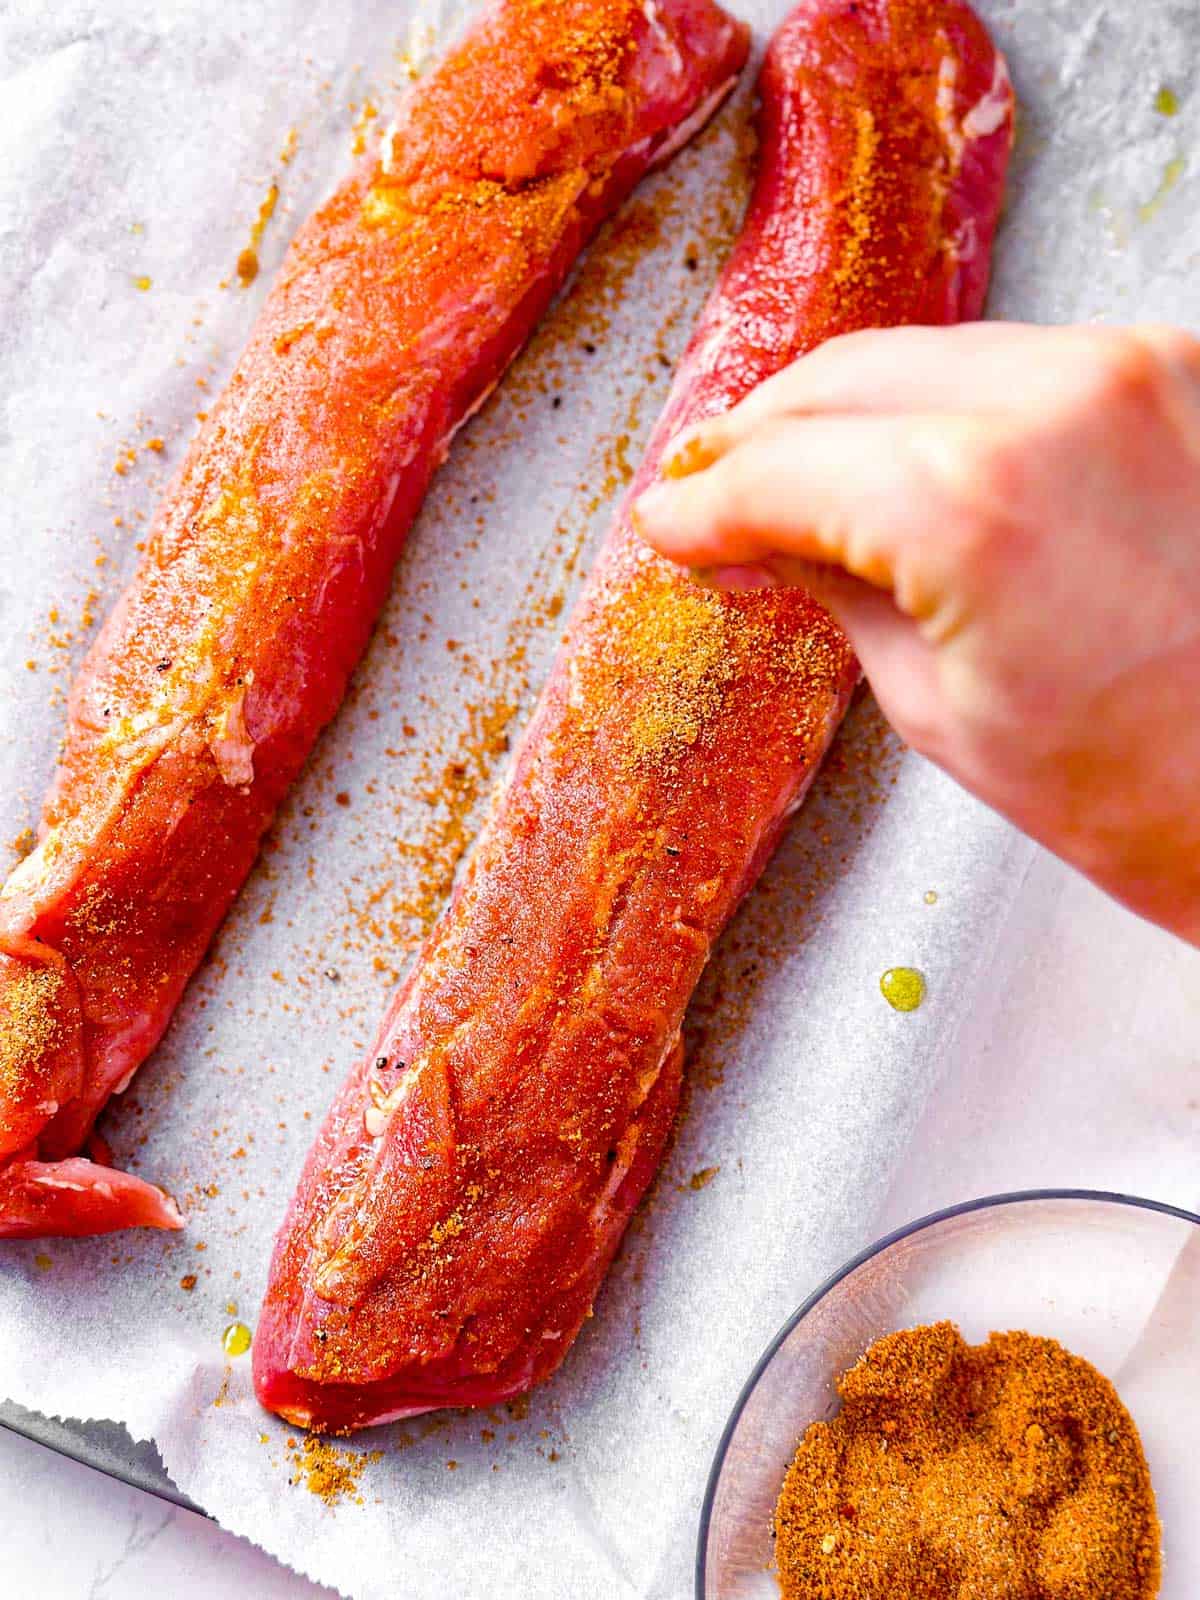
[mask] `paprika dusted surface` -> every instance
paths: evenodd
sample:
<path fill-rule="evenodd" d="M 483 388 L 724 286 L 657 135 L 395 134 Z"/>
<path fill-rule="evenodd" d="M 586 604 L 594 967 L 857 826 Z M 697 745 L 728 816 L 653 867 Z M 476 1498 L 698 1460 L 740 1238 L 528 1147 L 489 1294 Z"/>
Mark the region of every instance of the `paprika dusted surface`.
<path fill-rule="evenodd" d="M 731 85 L 746 56 L 746 31 L 708 0 L 496 0 L 432 74 L 410 91 L 378 146 L 297 235 L 235 372 L 158 512 L 141 566 L 100 633 L 72 691 L 65 747 L 33 851 L 0 889 L 0 1236 L 102 1232 L 129 1225 L 180 1226 L 176 1206 L 155 1186 L 110 1168 L 103 1148 L 89 1142 L 95 1117 L 150 1053 L 253 861 L 275 809 L 340 700 L 382 604 L 406 532 L 455 429 L 479 406 L 563 282 L 581 247 L 645 172 L 702 121 Z"/>
<path fill-rule="evenodd" d="M 1011 138 L 1013 106 L 1003 63 L 968 7 L 952 0 L 804 0 L 774 38 L 761 75 L 760 170 L 746 222 L 682 363 L 663 417 L 584 593 L 500 797 L 449 904 L 321 1130 L 280 1233 L 254 1347 L 255 1383 L 262 1402 L 298 1424 L 338 1431 L 446 1405 L 494 1404 L 549 1376 L 585 1320 L 632 1211 L 659 1164 L 679 1099 L 682 1015 L 716 938 L 763 866 L 815 773 L 859 675 L 847 642 L 827 614 L 800 590 L 721 597 L 695 586 L 635 538 L 627 510 L 682 427 L 727 409 L 758 383 L 829 336 L 878 323 L 947 322 L 979 315 Z"/>

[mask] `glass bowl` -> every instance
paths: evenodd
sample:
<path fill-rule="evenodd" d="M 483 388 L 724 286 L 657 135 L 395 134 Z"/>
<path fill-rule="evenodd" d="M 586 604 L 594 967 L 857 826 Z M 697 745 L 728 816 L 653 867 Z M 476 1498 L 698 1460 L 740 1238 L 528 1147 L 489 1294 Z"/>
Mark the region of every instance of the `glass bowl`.
<path fill-rule="evenodd" d="M 1097 1192 L 1060 1190 L 989 1197 L 934 1214 L 889 1235 L 850 1262 L 806 1301 L 772 1341 L 741 1393 L 717 1450 L 702 1512 L 696 1574 L 697 1600 L 780 1600 L 773 1568 L 772 1514 L 787 1466 L 806 1427 L 838 1410 L 834 1380 L 885 1332 L 946 1319 L 956 1322 L 970 1342 L 982 1342 L 992 1330 L 1022 1329 L 1054 1338 L 1110 1376 L 1134 1418 L 1148 1456 L 1164 1530 L 1164 1579 L 1160 1600 L 1195 1600 L 1200 1591 L 1200 1442 L 1200 1217 L 1156 1202 Z"/>

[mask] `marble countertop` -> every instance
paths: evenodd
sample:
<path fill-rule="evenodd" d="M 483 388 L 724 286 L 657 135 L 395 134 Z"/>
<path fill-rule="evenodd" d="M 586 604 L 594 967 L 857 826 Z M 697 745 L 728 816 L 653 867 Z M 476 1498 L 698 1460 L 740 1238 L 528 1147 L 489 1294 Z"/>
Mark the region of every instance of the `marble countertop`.
<path fill-rule="evenodd" d="M 991 1192 L 1041 1186 L 1083 1186 L 1146 1195 L 1196 1210 L 1200 1194 L 1200 956 L 1123 912 L 1047 856 L 1036 863 L 1001 938 L 1016 960 L 979 1005 L 958 1055 L 959 1066 L 934 1102 L 876 1232 L 948 1203 Z M 0 1428 L 0 1501 L 3 1505 L 5 1594 L 57 1600 L 139 1600 L 168 1593 L 175 1600 L 333 1596 L 196 1514 L 171 1506 Z"/>
<path fill-rule="evenodd" d="M 141 1600 L 170 1594 L 172 1600 L 222 1600 L 236 1596 L 249 1600 L 333 1600 L 334 1592 L 296 1576 L 260 1550 L 196 1514 L 129 1487 L 5 1429 L 0 1429 L 0 1502 L 3 1506 L 4 1593 L 17 1600 L 36 1594 L 44 1600 Z"/>

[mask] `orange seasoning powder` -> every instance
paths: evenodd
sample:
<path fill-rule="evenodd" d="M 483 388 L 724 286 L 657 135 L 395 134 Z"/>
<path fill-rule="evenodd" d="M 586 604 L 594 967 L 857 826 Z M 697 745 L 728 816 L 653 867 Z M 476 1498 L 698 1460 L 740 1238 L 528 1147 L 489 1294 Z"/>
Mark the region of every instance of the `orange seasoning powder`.
<path fill-rule="evenodd" d="M 994 1333 L 985 1345 L 971 1347 L 950 1322 L 882 1337 L 837 1383 L 843 1406 L 834 1420 L 809 1427 L 788 1471 L 775 1511 L 776 1563 L 785 1600 L 1086 1600 L 1151 1600 L 1161 1582 L 1160 1530 L 1148 1468 L 1134 1423 L 1111 1385 L 1095 1368 L 1054 1341 L 1024 1332 Z"/>

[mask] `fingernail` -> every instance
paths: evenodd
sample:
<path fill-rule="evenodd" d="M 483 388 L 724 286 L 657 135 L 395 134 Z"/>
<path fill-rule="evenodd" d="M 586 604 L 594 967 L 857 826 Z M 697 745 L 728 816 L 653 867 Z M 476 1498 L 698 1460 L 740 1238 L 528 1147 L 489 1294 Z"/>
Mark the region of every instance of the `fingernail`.
<path fill-rule="evenodd" d="M 696 473 L 712 465 L 718 458 L 720 453 L 714 440 L 701 429 L 695 429 L 686 433 L 676 440 L 664 455 L 661 468 L 662 476 L 666 479 L 680 479 Z"/>
<path fill-rule="evenodd" d="M 740 593 L 779 588 L 781 581 L 765 567 L 751 564 L 737 565 L 726 565 L 692 569 L 690 574 L 694 581 L 704 587 L 722 591 Z"/>

